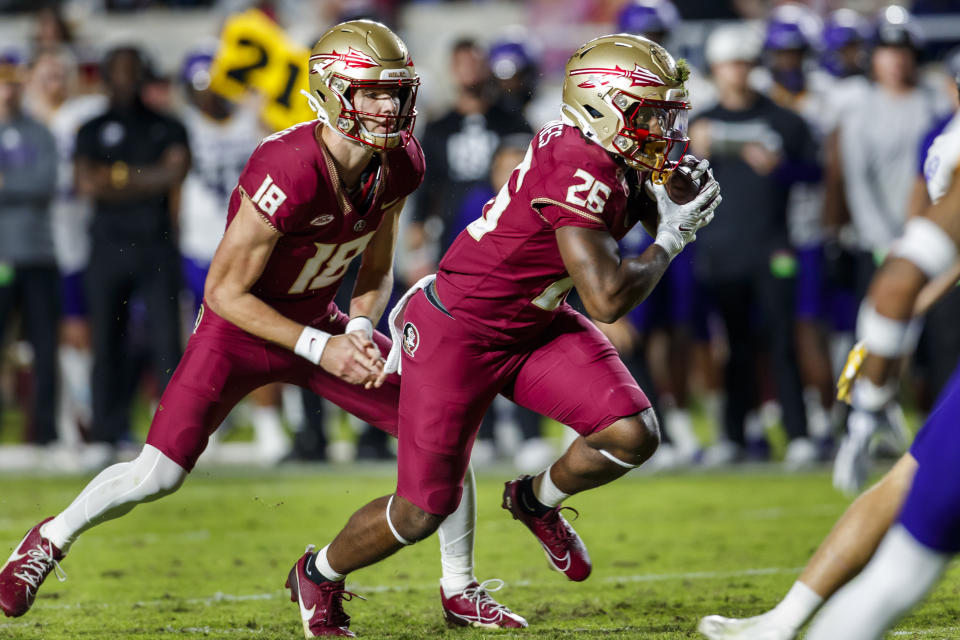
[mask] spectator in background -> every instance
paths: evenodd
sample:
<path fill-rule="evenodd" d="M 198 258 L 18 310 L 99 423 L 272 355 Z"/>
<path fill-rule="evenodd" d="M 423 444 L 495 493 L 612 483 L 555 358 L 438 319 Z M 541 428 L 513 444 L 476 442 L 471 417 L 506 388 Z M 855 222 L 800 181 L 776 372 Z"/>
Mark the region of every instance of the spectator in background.
<path fill-rule="evenodd" d="M 125 343 L 130 297 L 136 293 L 145 302 L 156 383 L 162 388 L 168 381 L 180 357 L 180 330 L 178 300 L 181 279 L 179 257 L 176 246 L 173 203 L 191 162 L 186 133 L 181 122 L 152 110 L 142 102 L 140 94 L 145 72 L 144 58 L 137 48 L 124 45 L 109 52 L 103 63 L 103 76 L 109 99 L 109 111 L 80 127 L 76 148 L 76 176 L 78 192 L 93 199 L 92 248 L 86 281 L 94 348 L 92 440 L 103 445 L 101 464 L 110 461 L 113 446 L 128 433 L 133 388 L 127 382 L 130 364 Z"/>
<path fill-rule="evenodd" d="M 786 454 L 787 465 L 798 466 L 813 462 L 817 451 L 809 439 L 794 341 L 794 325 L 796 261 L 789 245 L 786 214 L 789 189 L 796 178 L 816 164 L 816 150 L 809 129 L 801 118 L 751 88 L 747 80 L 761 53 L 761 40 L 749 27 L 733 26 L 717 29 L 708 39 L 706 53 L 717 88 L 719 104 L 703 113 L 691 126 L 691 150 L 696 156 L 709 158 L 716 178 L 724 184 L 724 214 L 708 232 L 702 234 L 697 254 L 697 269 L 726 328 L 729 352 L 725 376 L 726 399 L 725 426 L 727 438 L 707 451 L 707 462 L 729 462 L 741 456 L 745 442 L 744 424 L 750 409 L 759 406 L 762 386 L 756 370 L 759 354 L 767 350 L 789 442 Z"/>
<path fill-rule="evenodd" d="M 11 57 L 0 58 L 0 338 L 4 335 L 14 310 L 19 308 L 23 330 L 33 349 L 34 385 L 30 408 L 32 415 L 30 440 L 40 444 L 49 444 L 57 438 L 55 419 L 56 397 L 56 351 L 59 316 L 59 280 L 54 251 L 50 219 L 50 202 L 56 186 L 57 154 L 54 139 L 44 126 L 24 113 L 21 108 L 22 80 L 23 68 Z"/>
<path fill-rule="evenodd" d="M 822 68 L 836 78 L 842 79 L 865 74 L 867 59 L 864 46 L 869 36 L 869 26 L 867 20 L 854 10 L 843 8 L 830 13 L 826 18 L 821 36 L 820 61 Z"/>
<path fill-rule="evenodd" d="M 69 50 L 61 48 L 41 51 L 33 60 L 24 98 L 25 109 L 49 128 L 56 141 L 58 156 L 57 186 L 52 204 L 53 239 L 61 280 L 60 293 L 62 316 L 60 327 L 59 361 L 61 378 L 58 425 L 59 438 L 66 447 L 77 445 L 81 439 L 79 428 L 90 425 L 92 417 L 91 378 L 93 356 L 83 281 L 89 254 L 89 226 L 92 213 L 89 199 L 76 194 L 74 183 L 74 150 L 77 133 L 81 125 L 107 109 L 107 99 L 101 95 L 76 96 L 77 64 Z M 73 456 L 64 456 L 64 463 L 76 460 Z"/>
<path fill-rule="evenodd" d="M 489 47 L 489 64 L 496 83 L 499 96 L 498 105 L 510 114 L 523 114 L 528 121 L 527 110 L 538 88 L 539 76 L 537 59 L 530 41 L 530 35 L 523 28 L 507 37 L 499 39 Z"/>
<path fill-rule="evenodd" d="M 72 30 L 61 12 L 60 7 L 54 4 L 48 4 L 38 10 L 36 14 L 35 27 L 33 38 L 33 46 L 36 53 L 73 46 L 74 41 Z"/>
<path fill-rule="evenodd" d="M 797 256 L 796 309 L 797 355 L 802 376 L 809 431 L 821 446 L 822 453 L 829 454 L 832 445 L 830 417 L 835 393 L 826 326 L 828 302 L 824 285 L 823 219 L 824 193 L 820 170 L 793 183 L 790 190 L 787 212 L 790 240 Z M 791 110 L 804 119 L 815 138 L 818 156 L 818 166 L 822 166 L 822 142 L 830 126 L 827 115 L 830 92 L 835 83 L 813 65 L 810 54 L 820 35 L 821 21 L 809 8 L 795 4 L 785 4 L 774 8 L 766 22 L 763 56 L 767 95 L 780 106 Z"/>
<path fill-rule="evenodd" d="M 522 113 L 510 113 L 498 105 L 495 87 L 492 82 L 486 51 L 473 39 L 461 38 L 453 44 L 450 56 L 450 70 L 456 93 L 452 110 L 426 125 L 422 141 L 427 167 L 423 188 L 419 190 L 411 222 L 407 230 L 408 251 L 416 252 L 407 278 L 412 282 L 436 269 L 436 257 L 444 252 L 456 235 L 452 232 L 453 215 L 462 209 L 464 196 L 473 188 L 484 183 L 488 177 L 491 159 L 503 136 L 513 133 L 533 133 Z M 439 246 L 430 247 L 433 241 Z"/>

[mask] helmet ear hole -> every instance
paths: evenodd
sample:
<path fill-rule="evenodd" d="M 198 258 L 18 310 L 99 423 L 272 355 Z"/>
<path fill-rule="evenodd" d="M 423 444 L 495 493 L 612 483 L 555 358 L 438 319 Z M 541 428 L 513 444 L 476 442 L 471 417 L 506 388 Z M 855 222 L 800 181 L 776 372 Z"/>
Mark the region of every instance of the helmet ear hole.
<path fill-rule="evenodd" d="M 583 107 L 586 112 L 594 119 L 599 119 L 604 116 L 595 108 L 588 104 L 583 105 Z"/>

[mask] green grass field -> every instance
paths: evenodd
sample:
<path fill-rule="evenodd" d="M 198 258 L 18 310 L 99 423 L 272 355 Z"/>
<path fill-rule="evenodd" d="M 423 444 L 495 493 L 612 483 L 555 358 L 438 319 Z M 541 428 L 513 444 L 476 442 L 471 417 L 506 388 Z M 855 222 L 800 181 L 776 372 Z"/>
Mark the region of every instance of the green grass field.
<path fill-rule="evenodd" d="M 694 630 L 699 617 L 708 613 L 755 614 L 776 602 L 847 503 L 831 489 L 826 472 L 786 475 L 767 470 L 739 473 L 650 476 L 635 475 L 568 501 L 583 514 L 576 526 L 591 551 L 595 568 L 590 579 L 577 585 L 550 571 L 534 538 L 499 507 L 501 483 L 513 474 L 491 470 L 479 474 L 478 578 L 502 577 L 508 585 L 495 596 L 529 619 L 531 628 L 520 633 L 493 632 L 497 637 L 674 639 L 698 637 Z M 308 542 L 326 543 L 358 505 L 393 490 L 393 469 L 389 466 L 293 467 L 270 472 L 198 471 L 178 493 L 86 533 L 63 564 L 69 579 L 62 585 L 51 575 L 31 613 L 19 620 L 0 619 L 0 639 L 28 640 L 139 638 L 245 638 L 294 639 L 302 636 L 298 613 L 282 587 L 289 569 Z M 347 603 L 356 633 L 369 638 L 477 638 L 491 632 L 445 628 L 438 603 L 438 544 L 433 537 L 349 578 L 348 587 L 369 599 Z M 5 556 L 29 526 L 65 505 L 81 488 L 86 478 L 74 477 L 29 479 L 0 475 L 0 552 Z M 898 627 L 897 638 L 958 638 L 960 573 L 953 571 L 922 607 Z"/>

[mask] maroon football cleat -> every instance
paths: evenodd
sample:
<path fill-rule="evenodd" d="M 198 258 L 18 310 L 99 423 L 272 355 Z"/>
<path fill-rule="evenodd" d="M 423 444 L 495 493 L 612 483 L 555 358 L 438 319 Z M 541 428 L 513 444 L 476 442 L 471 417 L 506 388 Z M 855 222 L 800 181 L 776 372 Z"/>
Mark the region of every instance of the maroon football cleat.
<path fill-rule="evenodd" d="M 57 578 L 62 582 L 66 580 L 66 575 L 60 567 L 58 562 L 65 556 L 54 544 L 40 534 L 40 527 L 53 518 L 47 518 L 30 529 L 11 555 L 0 571 L 0 606 L 7 617 L 19 617 L 27 612 L 34 602 L 38 589 L 50 572 L 56 570 Z"/>
<path fill-rule="evenodd" d="M 441 598 L 444 615 L 448 626 L 465 626 L 491 629 L 504 628 L 525 628 L 529 625 L 526 620 L 492 598 L 488 592 L 499 590 L 505 583 L 500 579 L 490 579 L 478 584 L 476 580 L 462 591 L 447 598 L 441 587 Z"/>
<path fill-rule="evenodd" d="M 566 508 L 578 515 L 575 509 L 567 507 L 559 507 L 552 509 L 541 518 L 527 512 L 520 506 L 519 489 L 521 481 L 527 480 L 531 476 L 523 476 L 515 480 L 505 483 L 502 507 L 527 526 L 535 536 L 543 548 L 551 567 L 564 574 L 572 581 L 583 581 L 589 576 L 592 568 L 590 557 L 581 539 L 560 512 Z"/>
<path fill-rule="evenodd" d="M 332 581 L 316 584 L 306 576 L 304 566 L 314 549 L 314 545 L 308 545 L 304 554 L 296 563 L 291 570 L 285 585 L 291 592 L 291 601 L 298 603 L 305 636 L 307 639 L 323 636 L 333 636 L 356 637 L 349 629 L 350 617 L 343 611 L 342 600 L 350 600 L 354 597 L 364 598 L 345 590 L 343 581 Z"/>

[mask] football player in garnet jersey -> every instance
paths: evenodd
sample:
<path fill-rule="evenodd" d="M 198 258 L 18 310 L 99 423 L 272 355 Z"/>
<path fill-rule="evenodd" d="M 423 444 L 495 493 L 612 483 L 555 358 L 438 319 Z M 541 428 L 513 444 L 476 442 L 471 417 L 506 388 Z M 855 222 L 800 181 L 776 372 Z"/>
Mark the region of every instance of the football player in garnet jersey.
<path fill-rule="evenodd" d="M 664 48 L 645 38 L 620 34 L 594 39 L 575 52 L 566 66 L 561 120 L 549 123 L 534 137 L 523 160 L 497 195 L 484 206 L 482 215 L 461 233 L 440 263 L 438 275 L 421 280 L 390 315 L 396 337 L 387 368 L 399 359 L 402 375 L 397 493 L 375 500 L 358 511 L 339 535 L 316 555 L 305 554 L 290 572 L 298 575 L 306 565 L 328 579 L 321 587 L 329 594 L 329 614 L 318 607 L 315 617 L 330 616 L 329 626 L 344 621 L 337 597 L 345 574 L 375 562 L 429 535 L 458 505 L 472 445 L 482 415 L 497 393 L 574 428 L 580 435 L 558 461 L 534 478 L 526 476 L 507 483 L 502 506 L 533 531 L 551 566 L 577 582 L 588 577 L 592 565 L 582 541 L 560 513 L 565 497 L 612 481 L 643 463 L 658 448 L 659 428 L 650 404 L 608 341 L 591 322 L 564 303 L 567 292 L 575 286 L 589 313 L 601 322 L 613 322 L 645 298 L 677 254 L 712 217 L 721 197 L 705 161 L 696 166 L 696 178 L 704 178 L 701 192 L 689 204 L 675 204 L 667 197 L 662 178 L 685 149 L 686 66 L 675 62 Z M 642 216 L 657 240 L 638 258 L 622 259 L 616 243 Z"/>
<path fill-rule="evenodd" d="M 390 296 L 397 219 L 406 196 L 421 183 L 424 165 L 421 147 L 412 134 L 418 77 L 404 43 L 381 23 L 354 20 L 333 27 L 315 45 L 310 60 L 311 99 L 321 120 L 302 123 L 265 138 L 251 156 L 231 196 L 225 234 L 212 261 L 195 329 L 181 361 L 160 402 L 142 453 L 132 462 L 113 465 L 100 473 L 62 513 L 33 526 L 0 572 L 0 607 L 8 617 L 27 612 L 42 581 L 54 570 L 64 579 L 59 563 L 81 532 L 177 490 L 203 451 L 210 436 L 237 401 L 267 382 L 287 382 L 307 387 L 365 421 L 396 435 L 399 379 L 385 376 L 382 356 L 390 349 L 389 339 L 373 330 Z M 476 514 L 471 482 L 462 507 L 441 526 L 443 609 L 451 623 L 523 628 L 527 622 L 492 599 L 473 576 L 473 533 Z M 363 259 L 347 316 L 334 305 L 333 298 L 349 262 L 359 254 Z M 308 590 L 292 584 L 303 608 L 309 607 Z M 305 618 L 307 636 L 327 633 Z M 313 575 L 309 570 L 299 577 L 308 583 Z"/>

